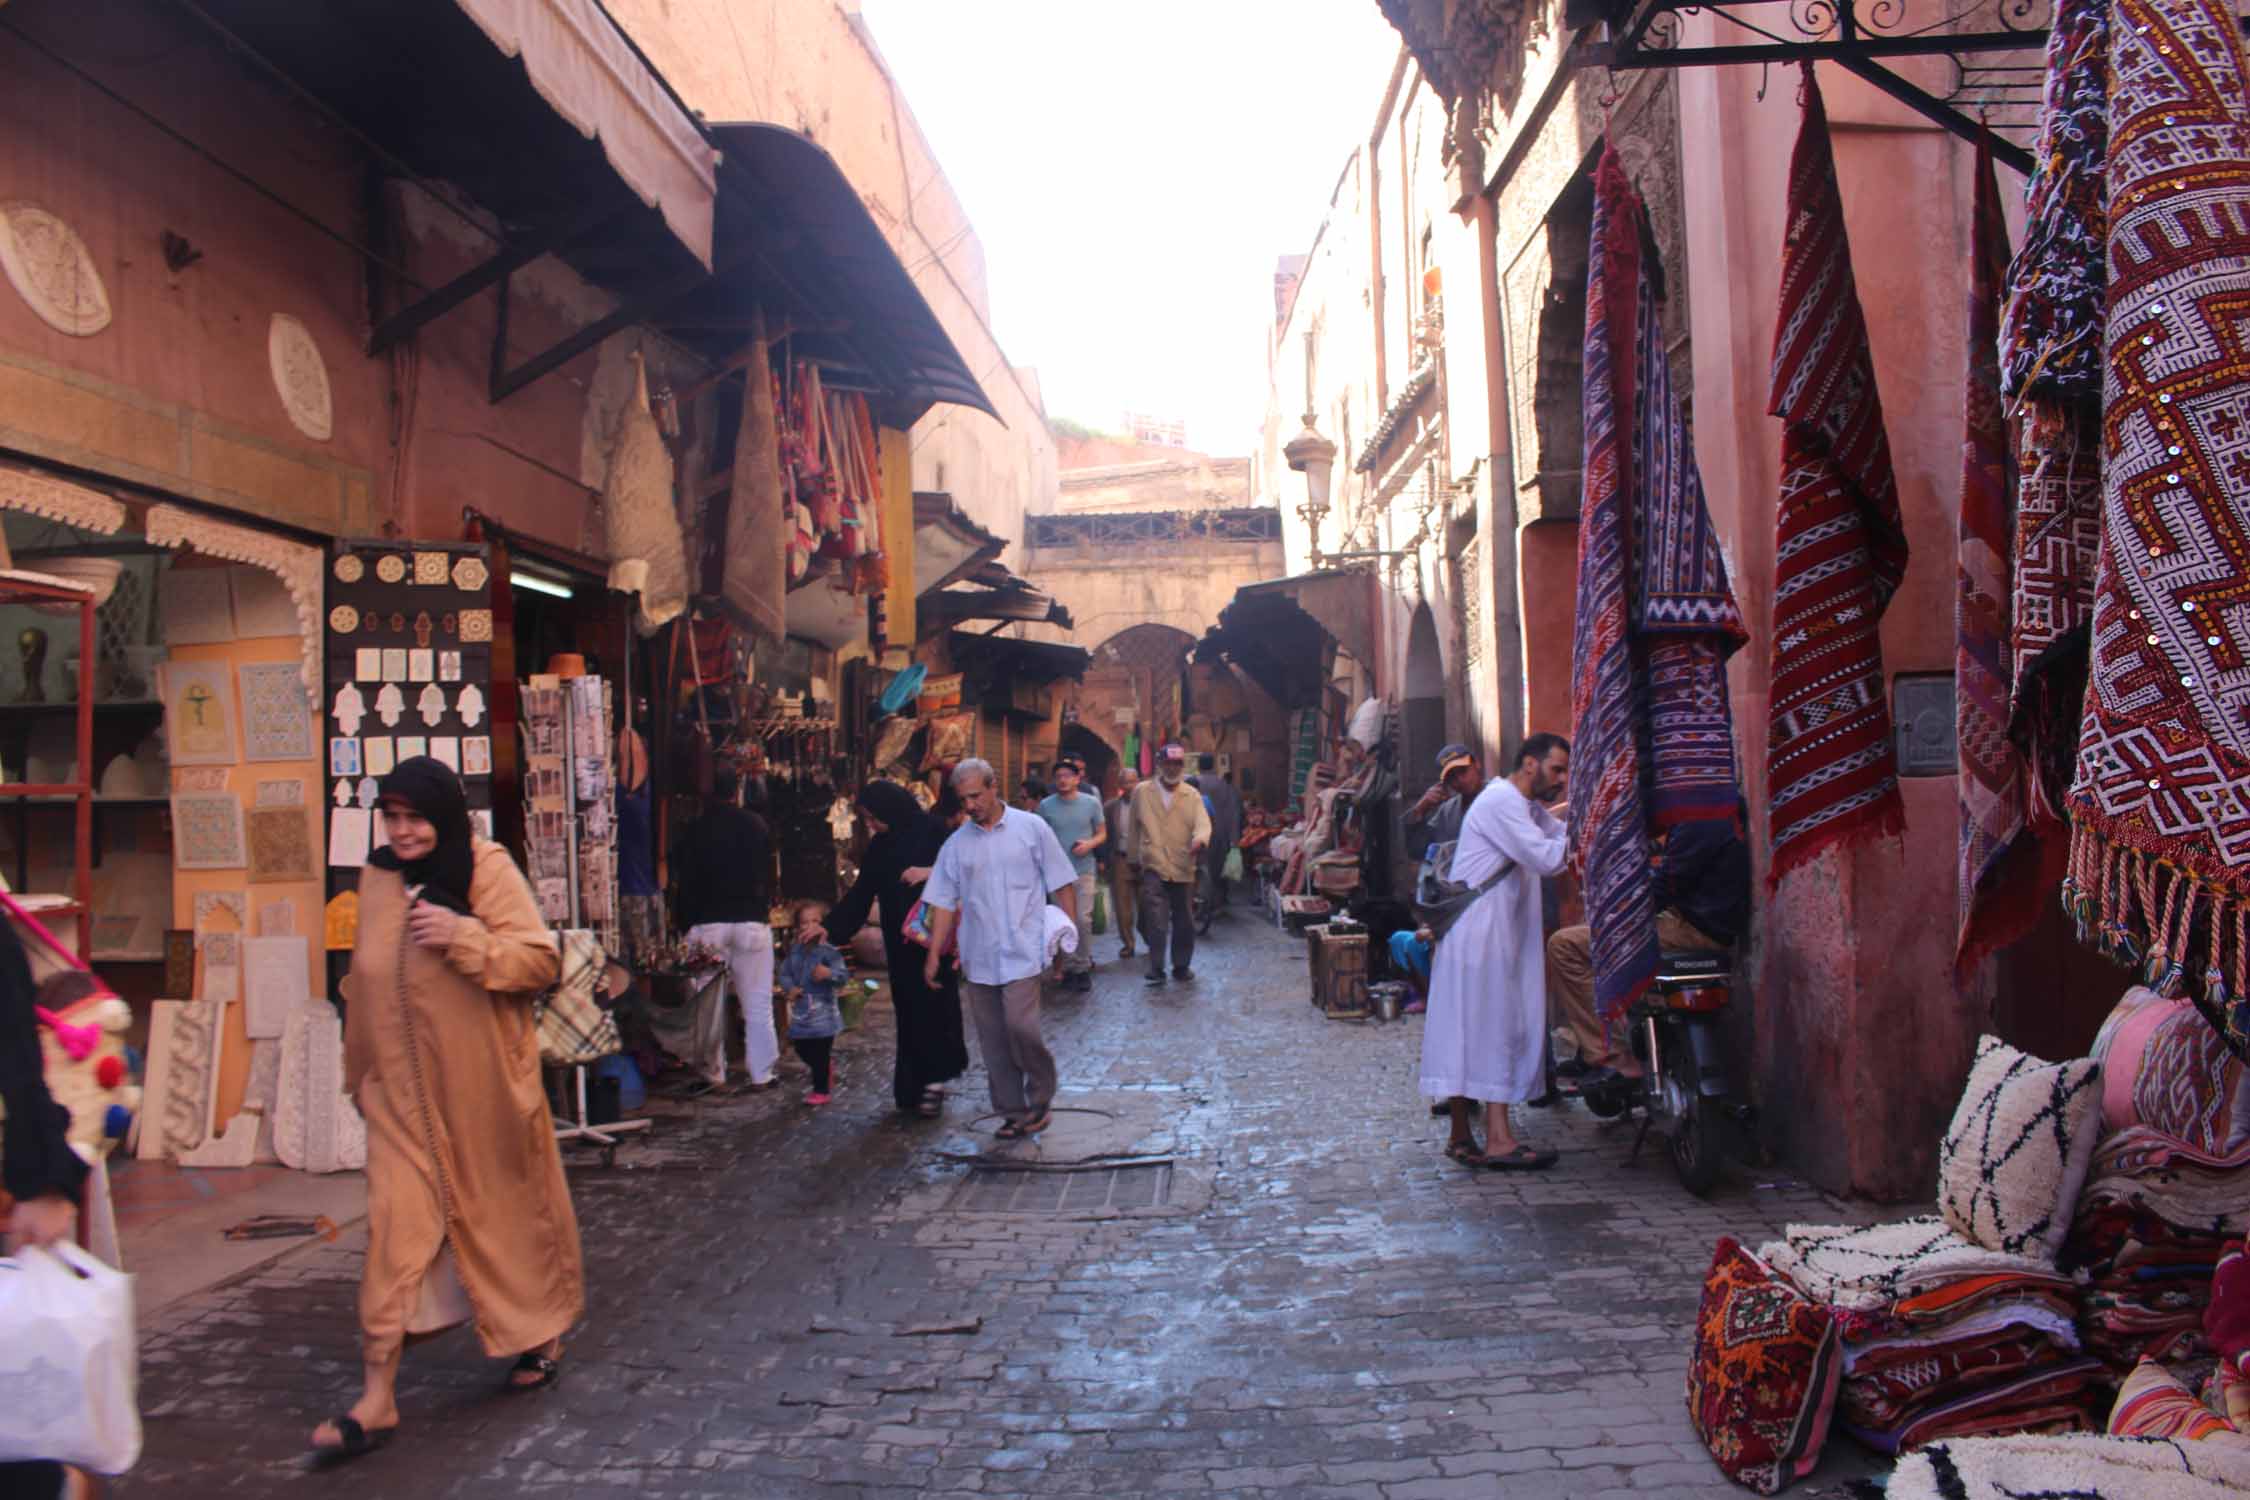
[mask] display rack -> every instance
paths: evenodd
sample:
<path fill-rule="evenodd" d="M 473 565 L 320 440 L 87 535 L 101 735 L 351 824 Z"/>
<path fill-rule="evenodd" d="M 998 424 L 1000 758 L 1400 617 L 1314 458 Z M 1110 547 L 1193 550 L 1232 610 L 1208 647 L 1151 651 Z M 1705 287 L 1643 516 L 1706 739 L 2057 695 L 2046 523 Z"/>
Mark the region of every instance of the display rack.
<path fill-rule="evenodd" d="M 74 845 L 70 894 L 65 895 L 16 893 L 19 904 L 46 922 L 62 917 L 75 918 L 78 934 L 75 954 L 82 964 L 91 961 L 93 922 L 91 880 L 93 846 L 94 781 L 93 756 L 95 652 L 84 645 L 97 640 L 96 602 L 90 589 L 64 580 L 15 570 L 0 570 L 0 604 L 77 605 L 81 645 L 78 660 L 75 704 L 57 707 L 76 713 L 76 779 L 66 783 L 0 782 L 0 798 L 17 798 L 19 809 L 28 807 L 28 799 L 62 799 L 49 804 L 73 807 Z M 25 851 L 19 846 L 19 872 L 28 868 Z"/>

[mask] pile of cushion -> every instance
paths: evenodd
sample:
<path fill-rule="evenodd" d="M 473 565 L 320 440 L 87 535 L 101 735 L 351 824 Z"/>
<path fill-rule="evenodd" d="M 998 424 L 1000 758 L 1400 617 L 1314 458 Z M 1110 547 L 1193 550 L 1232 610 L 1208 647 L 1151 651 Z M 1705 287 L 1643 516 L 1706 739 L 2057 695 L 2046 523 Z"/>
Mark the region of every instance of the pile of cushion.
<path fill-rule="evenodd" d="M 2215 1268 L 2229 1243 L 2250 1229 L 2250 1069 L 2228 1051 L 2218 1033 L 2184 1000 L 2165 1000 L 2142 988 L 2130 991 L 2106 1021 L 2093 1049 L 2102 1069 L 2102 1137 L 2063 1252 L 2062 1263 L 2088 1279 L 2080 1325 L 2087 1348 L 2122 1374 L 2143 1359 L 2180 1362 L 2209 1356 L 2202 1326 Z"/>
<path fill-rule="evenodd" d="M 2078 1287 L 2055 1263 L 2094 1152 L 2099 1123 L 2099 1068 L 2091 1058 L 2048 1064 L 1985 1036 L 1940 1154 L 1939 1215 L 1865 1228 L 1794 1225 L 1752 1257 L 1725 1240 L 1706 1286 L 1689 1379 L 1690 1414 L 1723 1471 L 1766 1494 L 1809 1471 L 1836 1415 L 1854 1436 L 1887 1453 L 1948 1437 L 1994 1432 L 2064 1432 L 2099 1428 L 2105 1366 L 2082 1353 L 2075 1323 Z M 1784 1306 L 1795 1339 L 1775 1348 L 1758 1343 Z"/>

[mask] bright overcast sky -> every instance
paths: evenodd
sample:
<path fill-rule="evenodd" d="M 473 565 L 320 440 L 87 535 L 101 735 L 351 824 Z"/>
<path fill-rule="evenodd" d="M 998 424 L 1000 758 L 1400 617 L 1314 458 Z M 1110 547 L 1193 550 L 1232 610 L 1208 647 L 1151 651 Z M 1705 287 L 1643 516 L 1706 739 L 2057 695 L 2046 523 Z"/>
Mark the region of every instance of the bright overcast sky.
<path fill-rule="evenodd" d="M 1128 6 L 1085 0 L 861 0 L 864 16 L 981 238 L 988 265 L 995 330 L 1012 362 L 1038 369 L 1049 414 L 1112 430 L 1127 409 L 1184 418 L 1191 446 L 1219 454 L 1248 453 L 1263 417 L 1275 258 L 1307 250 L 1349 151 L 1370 129 L 1400 43 L 1373 0 L 1141 0 Z"/>

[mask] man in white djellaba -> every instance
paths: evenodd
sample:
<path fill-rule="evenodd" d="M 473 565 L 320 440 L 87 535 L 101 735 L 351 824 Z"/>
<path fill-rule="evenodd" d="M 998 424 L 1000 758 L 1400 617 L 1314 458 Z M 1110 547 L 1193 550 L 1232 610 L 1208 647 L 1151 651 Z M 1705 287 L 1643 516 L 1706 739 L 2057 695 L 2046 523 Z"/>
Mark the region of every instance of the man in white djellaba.
<path fill-rule="evenodd" d="M 1569 745 L 1560 735 L 1540 732 L 1523 741 L 1509 775 L 1489 782 L 1465 814 L 1447 878 L 1480 892 L 1438 943 L 1433 958 L 1419 1085 L 1424 1096 L 1450 1101 L 1451 1133 L 1446 1155 L 1472 1169 L 1535 1170 L 1553 1165 L 1557 1153 L 1518 1141 L 1512 1130 L 1508 1106 L 1532 1100 L 1544 1091 L 1547 1007 L 1540 881 L 1559 872 L 1567 858 L 1566 807 L 1558 803 L 1567 788 Z M 1471 1099 L 1485 1102 L 1486 1140 L 1480 1149 L 1472 1132 Z"/>

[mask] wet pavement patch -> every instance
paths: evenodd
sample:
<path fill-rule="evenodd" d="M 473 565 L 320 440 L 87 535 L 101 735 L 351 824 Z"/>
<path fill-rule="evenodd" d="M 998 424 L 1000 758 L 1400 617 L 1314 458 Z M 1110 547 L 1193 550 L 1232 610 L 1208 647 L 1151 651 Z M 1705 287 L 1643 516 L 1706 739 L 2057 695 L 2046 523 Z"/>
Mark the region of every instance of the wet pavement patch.
<path fill-rule="evenodd" d="M 1156 1208 L 1170 1203 L 1173 1168 L 1167 1161 L 1067 1168 L 982 1165 L 972 1168 L 956 1188 L 947 1206 L 950 1211 L 1041 1216 L 1096 1214 Z"/>

